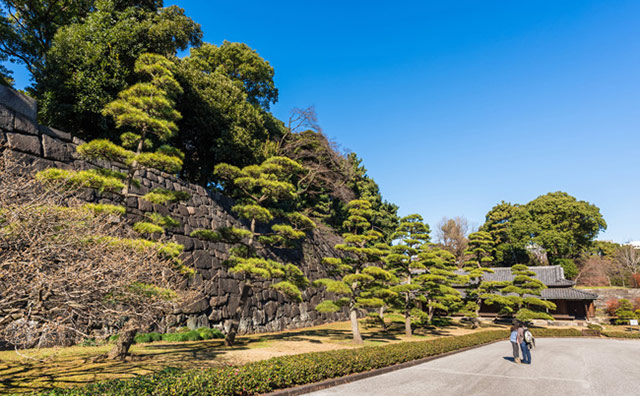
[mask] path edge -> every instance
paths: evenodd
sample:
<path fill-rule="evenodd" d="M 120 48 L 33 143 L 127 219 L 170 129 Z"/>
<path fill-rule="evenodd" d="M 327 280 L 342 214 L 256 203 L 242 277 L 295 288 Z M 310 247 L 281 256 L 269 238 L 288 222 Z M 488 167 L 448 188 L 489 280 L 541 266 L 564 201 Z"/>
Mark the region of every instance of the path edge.
<path fill-rule="evenodd" d="M 463 348 L 419 359 L 367 371 L 329 379 L 314 383 L 302 385 L 297 387 L 279 390 L 264 394 L 261 396 L 296 396 L 340 385 L 346 384 L 360 380 L 384 374 L 398 370 L 411 367 L 434 360 L 496 343 L 505 341 L 505 339 L 499 339 L 484 343 Z"/>

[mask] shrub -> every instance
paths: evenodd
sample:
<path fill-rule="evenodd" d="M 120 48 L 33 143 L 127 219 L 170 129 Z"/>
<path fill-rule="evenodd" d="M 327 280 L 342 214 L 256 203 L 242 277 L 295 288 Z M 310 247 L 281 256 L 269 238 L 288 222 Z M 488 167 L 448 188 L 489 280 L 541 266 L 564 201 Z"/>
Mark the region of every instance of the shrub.
<path fill-rule="evenodd" d="M 118 205 L 104 204 L 98 204 L 88 203 L 83 205 L 84 208 L 91 211 L 95 214 L 103 214 L 123 216 L 126 213 L 126 209 L 122 206 Z"/>
<path fill-rule="evenodd" d="M 570 259 L 566 258 L 560 258 L 553 261 L 553 265 L 560 265 L 563 269 L 566 279 L 574 279 L 578 275 L 579 271 L 574 261 Z"/>
<path fill-rule="evenodd" d="M 508 338 L 508 330 L 491 330 L 455 337 L 449 337 L 423 341 L 398 343 L 385 345 L 283 356 L 234 367 L 230 366 L 206 369 L 183 371 L 175 369 L 168 369 L 152 375 L 137 377 L 125 380 L 113 380 L 90 385 L 86 387 L 66 390 L 56 390 L 44 394 L 49 395 L 85 396 L 98 394 L 115 396 L 136 395 L 196 395 L 203 394 L 216 396 L 257 395 L 277 390 L 376 369 L 474 346 Z M 531 329 L 536 337 L 555 336 L 580 336 L 580 331 L 576 329 Z"/>
<path fill-rule="evenodd" d="M 633 306 L 634 310 L 640 310 L 640 298 L 636 298 L 634 301 Z"/>
<path fill-rule="evenodd" d="M 133 225 L 133 230 L 139 233 L 144 235 L 161 234 L 165 231 L 164 230 L 161 226 L 151 223 L 147 222 L 138 222 Z"/>
<path fill-rule="evenodd" d="M 594 324 L 592 323 L 587 325 L 587 328 L 591 330 L 595 330 L 602 331 L 603 329 L 603 327 L 597 324 Z"/>
<path fill-rule="evenodd" d="M 601 334 L 607 336 L 605 337 L 618 338 L 631 338 L 633 339 L 640 338 L 640 332 L 635 332 L 615 331 L 602 331 Z"/>
<path fill-rule="evenodd" d="M 614 298 L 611 298 L 606 301 L 606 305 L 605 312 L 610 316 L 615 316 L 615 311 L 619 308 L 619 304 L 618 300 Z"/>
<path fill-rule="evenodd" d="M 251 363 L 241 366 L 182 371 L 174 369 L 164 370 L 156 374 L 124 380 L 113 380 L 69 390 L 57 390 L 46 394 L 60 396 L 65 395 L 84 396 L 100 394 L 117 396 L 132 395 L 190 395 L 203 394 L 216 396 L 257 395 L 277 390 L 371 370 L 440 354 L 507 338 L 508 330 L 493 330 L 460 336 L 413 342 L 408 342 L 376 346 L 311 353 L 279 357 Z M 581 332 L 576 329 L 531 329 L 537 337 L 552 336 L 579 336 Z"/>
<path fill-rule="evenodd" d="M 216 339 L 220 339 L 224 338 L 224 334 L 219 330 L 218 329 L 204 328 L 204 327 L 196 330 L 200 336 L 203 340 Z"/>
<path fill-rule="evenodd" d="M 144 195 L 144 199 L 150 202 L 158 204 L 164 204 L 188 200 L 191 196 L 189 193 L 181 191 L 176 191 L 159 188 L 155 188 L 150 192 Z"/>
<path fill-rule="evenodd" d="M 173 333 L 163 334 L 162 337 L 162 341 L 173 342 L 197 341 L 204 339 L 200 335 L 198 331 L 194 330 L 189 330 L 191 331 Z"/>
<path fill-rule="evenodd" d="M 615 321 L 616 324 L 622 324 L 620 325 L 628 324 L 630 319 L 637 319 L 636 315 L 633 311 L 633 307 L 630 301 L 626 299 L 620 299 L 618 309 L 614 312 L 617 317 Z"/>
<path fill-rule="evenodd" d="M 150 333 L 145 333 L 137 334 L 134 339 L 135 344 L 136 343 L 148 343 L 157 341 L 161 341 L 163 338 L 163 334 L 161 334 L 156 332 L 152 332 Z"/>

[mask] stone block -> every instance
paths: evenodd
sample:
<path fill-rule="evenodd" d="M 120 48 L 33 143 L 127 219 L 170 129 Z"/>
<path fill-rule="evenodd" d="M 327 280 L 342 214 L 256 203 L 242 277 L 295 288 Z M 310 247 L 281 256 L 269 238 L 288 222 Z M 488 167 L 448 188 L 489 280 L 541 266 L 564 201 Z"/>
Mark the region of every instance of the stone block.
<path fill-rule="evenodd" d="M 67 142 L 71 142 L 72 141 L 72 137 L 70 133 L 64 132 L 54 128 L 46 126 L 40 125 L 39 128 L 41 134 L 50 136 L 54 138 L 63 140 Z"/>
<path fill-rule="evenodd" d="M 9 132 L 6 134 L 7 138 L 8 146 L 16 150 L 41 156 L 42 154 L 40 139 L 36 136 L 19 134 L 17 133 Z"/>
<path fill-rule="evenodd" d="M 184 246 L 184 251 L 189 251 L 193 250 L 194 245 L 193 243 L 193 239 L 189 237 L 177 234 L 176 233 L 173 237 L 176 242 Z"/>
<path fill-rule="evenodd" d="M 0 103 L 5 106 L 19 113 L 24 115 L 33 120 L 37 120 L 37 104 L 36 100 L 9 87 L 4 86 L 0 86 Z"/>
<path fill-rule="evenodd" d="M 216 307 L 221 306 L 227 304 L 229 300 L 229 296 L 227 295 L 222 295 L 224 296 L 220 296 L 212 297 L 210 300 L 210 304 L 212 307 Z"/>
<path fill-rule="evenodd" d="M 0 105 L 0 129 L 7 131 L 13 131 L 15 114 L 14 112 L 4 106 Z"/>
<path fill-rule="evenodd" d="M 185 314 L 195 314 L 200 313 L 206 311 L 209 307 L 208 299 L 203 296 L 199 296 L 194 302 L 185 306 L 180 309 L 181 312 Z"/>
<path fill-rule="evenodd" d="M 51 159 L 65 162 L 71 160 L 71 148 L 57 140 L 47 135 L 42 135 L 42 145 L 44 157 Z"/>
<path fill-rule="evenodd" d="M 233 279 L 227 278 L 220 280 L 220 288 L 224 293 L 235 294 L 239 294 L 239 286 L 237 281 Z"/>
<path fill-rule="evenodd" d="M 209 327 L 209 321 L 206 315 L 205 314 L 201 314 L 201 315 L 194 316 L 190 316 L 187 320 L 187 327 L 188 327 L 193 330 L 203 327 Z"/>
<path fill-rule="evenodd" d="M 32 135 L 39 135 L 39 126 L 36 121 L 31 119 L 24 115 L 17 113 L 16 112 L 14 122 L 14 130 L 26 133 Z"/>

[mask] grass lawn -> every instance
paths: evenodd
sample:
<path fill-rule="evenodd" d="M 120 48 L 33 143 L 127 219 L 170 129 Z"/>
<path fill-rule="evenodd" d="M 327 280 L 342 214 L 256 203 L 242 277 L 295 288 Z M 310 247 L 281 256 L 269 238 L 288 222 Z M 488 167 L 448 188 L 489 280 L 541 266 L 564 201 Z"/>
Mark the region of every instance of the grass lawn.
<path fill-rule="evenodd" d="M 20 351 L 31 359 L 21 357 L 13 351 L 0 351 L 0 393 L 27 392 L 60 387 L 73 387 L 112 378 L 125 378 L 155 372 L 167 367 L 192 368 L 210 367 L 228 364 L 239 364 L 278 356 L 355 347 L 351 342 L 350 324 L 346 321 L 302 329 L 275 333 L 267 333 L 238 337 L 236 347 L 224 347 L 222 340 L 213 340 L 173 343 L 161 341 L 152 343 L 133 345 L 131 357 L 125 361 L 111 361 L 98 358 L 110 349 L 111 345 L 88 347 L 77 346 L 64 348 L 52 348 Z M 404 325 L 399 318 L 390 317 L 387 331 L 382 331 L 379 326 L 371 327 L 361 326 L 365 345 L 377 345 L 407 341 L 417 341 L 438 337 L 467 334 L 475 331 L 456 322 L 449 326 L 429 329 L 416 329 L 414 337 L 408 338 L 404 335 Z M 483 324 L 482 330 L 505 327 L 491 324 Z"/>

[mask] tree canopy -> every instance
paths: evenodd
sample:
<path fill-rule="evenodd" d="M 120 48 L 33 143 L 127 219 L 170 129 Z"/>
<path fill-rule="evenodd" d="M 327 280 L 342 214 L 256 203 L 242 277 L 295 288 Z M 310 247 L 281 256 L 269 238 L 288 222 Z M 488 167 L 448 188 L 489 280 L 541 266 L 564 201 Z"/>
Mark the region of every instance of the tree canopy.
<path fill-rule="evenodd" d="M 538 197 L 525 205 L 514 205 L 503 202 L 493 208 L 487 215 L 482 230 L 490 233 L 496 244 L 492 255 L 498 265 L 512 265 L 516 263 L 528 262 L 530 255 L 540 252 L 546 256 L 546 260 L 551 263 L 560 258 L 574 259 L 590 249 L 598 233 L 606 229 L 606 223 L 597 207 L 585 201 L 580 201 L 565 192 L 553 192 Z"/>

